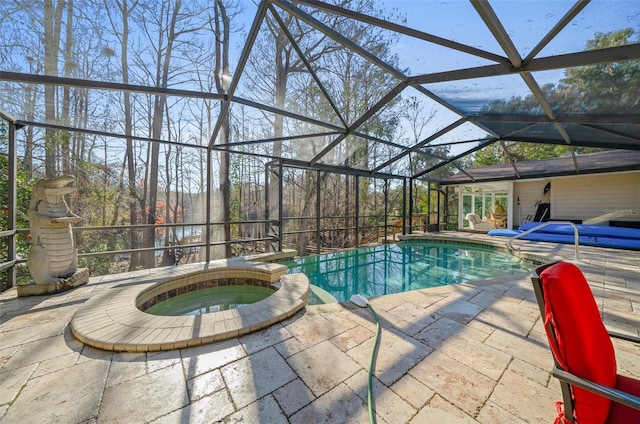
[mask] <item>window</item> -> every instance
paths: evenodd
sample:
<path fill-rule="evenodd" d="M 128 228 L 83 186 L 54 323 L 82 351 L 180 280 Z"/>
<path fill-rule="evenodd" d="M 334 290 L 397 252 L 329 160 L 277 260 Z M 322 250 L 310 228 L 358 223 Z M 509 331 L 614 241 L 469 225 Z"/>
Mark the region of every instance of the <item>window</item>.
<path fill-rule="evenodd" d="M 488 220 L 492 214 L 499 219 L 499 227 L 506 227 L 508 211 L 509 194 L 505 187 L 462 186 L 461 189 L 461 219 L 463 223 L 462 228 L 470 228 L 469 222 L 465 218 L 468 213 L 475 213 L 483 220 Z"/>

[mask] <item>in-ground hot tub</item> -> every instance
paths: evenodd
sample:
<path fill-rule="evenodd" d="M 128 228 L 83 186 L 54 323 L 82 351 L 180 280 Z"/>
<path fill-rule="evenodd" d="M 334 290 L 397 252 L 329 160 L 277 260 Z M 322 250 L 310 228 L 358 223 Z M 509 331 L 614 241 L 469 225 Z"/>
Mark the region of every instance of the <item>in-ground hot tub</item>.
<path fill-rule="evenodd" d="M 290 317 L 305 306 L 309 290 L 309 280 L 302 274 L 285 274 L 286 266 L 270 263 L 249 262 L 241 258 L 188 265 L 162 270 L 154 270 L 147 275 L 133 279 L 123 284 L 123 288 L 113 288 L 93 297 L 77 311 L 71 322 L 71 329 L 75 337 L 84 343 L 100 349 L 115 351 L 136 351 L 140 352 L 169 350 L 204 344 L 235 337 L 262 329 Z M 240 308 L 196 315 L 178 316 L 152 315 L 140 310 L 185 293 L 196 293 L 209 287 L 228 287 L 232 285 L 269 287 L 272 292 L 268 297 Z"/>
<path fill-rule="evenodd" d="M 282 286 L 279 281 L 272 283 L 268 275 L 263 275 L 258 278 L 246 275 L 243 269 L 237 270 L 227 269 L 223 272 L 217 272 L 213 279 L 205 279 L 206 273 L 198 273 L 194 276 L 187 276 L 170 280 L 148 289 L 139 294 L 136 300 L 136 306 L 142 311 L 153 315 L 170 316 L 184 316 L 218 312 L 230 309 L 237 309 L 264 300 L 277 291 Z M 193 281 L 194 277 L 202 281 Z"/>
<path fill-rule="evenodd" d="M 167 299 L 151 305 L 147 302 L 139 307 L 143 312 L 155 315 L 174 316 L 203 315 L 202 314 L 218 312 L 230 309 L 238 309 L 256 303 L 269 297 L 278 288 L 273 286 L 269 287 L 248 284 L 242 280 L 240 284 L 220 285 L 183 293 L 178 292 L 177 294 L 168 293 Z"/>

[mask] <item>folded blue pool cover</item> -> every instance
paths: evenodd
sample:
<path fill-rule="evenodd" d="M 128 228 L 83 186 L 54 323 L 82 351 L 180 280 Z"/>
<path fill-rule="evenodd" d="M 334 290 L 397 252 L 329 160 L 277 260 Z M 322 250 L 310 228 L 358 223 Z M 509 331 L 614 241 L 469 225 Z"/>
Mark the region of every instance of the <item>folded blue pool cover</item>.
<path fill-rule="evenodd" d="M 594 246 L 627 249 L 640 250 L 640 229 L 620 227 L 578 224 L 579 244 Z M 550 224 L 543 228 L 520 238 L 524 240 L 574 244 L 574 230 L 572 226 L 567 224 Z M 519 227 L 517 230 L 503 229 L 495 229 L 488 232 L 488 235 L 494 236 L 511 237 L 533 228 L 543 223 L 540 222 L 528 222 Z"/>

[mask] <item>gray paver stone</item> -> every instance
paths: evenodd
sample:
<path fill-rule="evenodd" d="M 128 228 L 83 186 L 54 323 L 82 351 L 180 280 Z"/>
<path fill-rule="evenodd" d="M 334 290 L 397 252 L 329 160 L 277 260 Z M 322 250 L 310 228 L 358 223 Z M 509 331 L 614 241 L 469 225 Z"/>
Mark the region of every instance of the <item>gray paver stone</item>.
<path fill-rule="evenodd" d="M 30 379 L 15 401 L 11 406 L 3 418 L 3 423 L 75 423 L 85 421 L 97 416 L 108 369 L 109 363 L 96 361 L 74 366 L 72 373 L 65 369 L 36 378 Z"/>
<path fill-rule="evenodd" d="M 358 364 L 329 341 L 324 341 L 287 359 L 287 361 L 298 375 L 316 396 L 322 395 L 359 371 L 361 368 Z"/>
<path fill-rule="evenodd" d="M 221 370 L 225 382 L 236 406 L 241 408 L 285 385 L 297 377 L 284 359 L 280 356 L 274 348 L 268 348 L 225 366 Z"/>

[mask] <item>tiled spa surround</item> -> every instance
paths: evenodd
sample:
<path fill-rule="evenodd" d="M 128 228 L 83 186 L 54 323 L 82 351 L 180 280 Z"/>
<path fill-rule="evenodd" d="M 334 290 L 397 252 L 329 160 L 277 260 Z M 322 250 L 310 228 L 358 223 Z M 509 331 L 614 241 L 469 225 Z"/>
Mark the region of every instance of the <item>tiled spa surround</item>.
<path fill-rule="evenodd" d="M 71 322 L 71 329 L 75 337 L 84 343 L 103 350 L 137 352 L 169 350 L 200 345 L 243 335 L 269 326 L 290 317 L 305 306 L 309 290 L 309 280 L 302 274 L 285 275 L 286 267 L 279 264 L 251 262 L 240 259 L 231 259 L 212 262 L 180 266 L 123 282 L 122 289 L 114 290 L 91 299 L 78 310 Z M 248 282 L 268 287 L 280 280 L 281 287 L 267 298 L 239 309 L 234 309 L 194 316 L 157 316 L 145 313 L 139 308 L 171 295 L 207 287 L 211 284 L 244 283 Z"/>
<path fill-rule="evenodd" d="M 136 303 L 138 308 L 144 312 L 157 304 L 184 294 L 190 293 L 210 288 L 229 286 L 256 286 L 269 288 L 275 291 L 278 290 L 271 283 L 263 280 L 252 278 L 222 278 L 206 281 L 202 281 L 198 283 L 192 283 L 173 288 L 150 297 L 142 293 L 138 298 Z"/>

